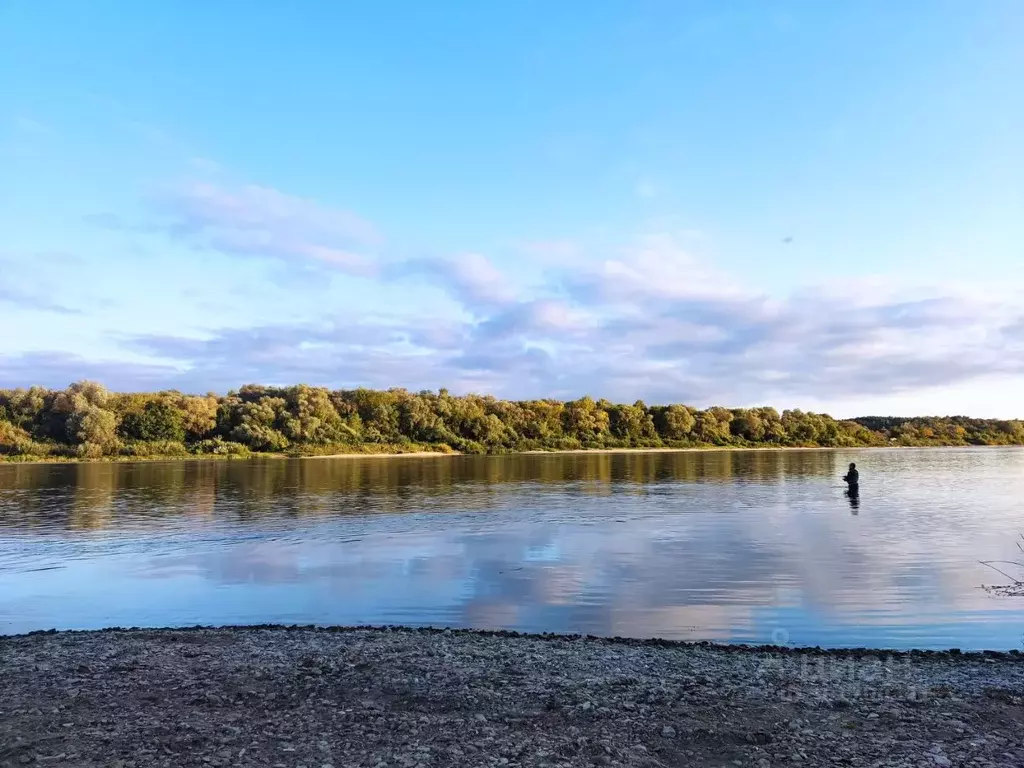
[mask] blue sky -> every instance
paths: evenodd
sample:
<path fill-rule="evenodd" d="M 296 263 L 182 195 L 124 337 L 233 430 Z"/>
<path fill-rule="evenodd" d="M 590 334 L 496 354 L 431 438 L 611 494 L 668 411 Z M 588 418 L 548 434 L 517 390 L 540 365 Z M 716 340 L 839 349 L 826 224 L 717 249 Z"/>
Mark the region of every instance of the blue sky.
<path fill-rule="evenodd" d="M 13 2 L 0 7 L 0 386 L 62 385 L 88 376 L 117 389 L 225 390 L 249 382 L 452 389 L 515 397 L 601 395 L 615 400 L 814 408 L 842 416 L 886 412 L 1024 416 L 1024 141 L 1024 6 L 1015 0 L 869 2 L 387 3 L 251 3 Z"/>

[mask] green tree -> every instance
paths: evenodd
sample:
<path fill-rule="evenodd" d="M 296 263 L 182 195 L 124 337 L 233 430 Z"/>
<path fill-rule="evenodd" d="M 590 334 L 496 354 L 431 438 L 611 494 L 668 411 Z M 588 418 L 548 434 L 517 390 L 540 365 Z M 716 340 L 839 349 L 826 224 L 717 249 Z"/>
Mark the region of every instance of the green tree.
<path fill-rule="evenodd" d="M 237 413 L 238 423 L 231 429 L 230 438 L 254 450 L 274 452 L 283 450 L 289 446 L 289 440 L 275 427 L 282 421 L 287 402 L 282 398 L 264 394 L 257 400 L 244 401 L 238 406 Z"/>
<path fill-rule="evenodd" d="M 399 426 L 399 418 L 398 403 L 400 396 L 396 390 L 378 391 L 363 389 L 346 392 L 346 397 L 353 403 L 361 421 L 363 439 L 369 442 L 382 443 L 397 442 L 401 440 L 401 432 Z"/>
<path fill-rule="evenodd" d="M 787 434 L 780 415 L 776 409 L 771 407 L 762 407 L 755 410 L 760 418 L 764 428 L 763 440 L 770 443 L 781 443 L 786 440 Z"/>
<path fill-rule="evenodd" d="M 738 409 L 733 412 L 733 417 L 730 423 L 730 434 L 750 442 L 762 442 L 766 433 L 766 426 L 759 413 L 754 410 Z"/>
<path fill-rule="evenodd" d="M 797 444 L 808 444 L 815 443 L 819 437 L 815 421 L 810 414 L 806 414 L 799 409 L 783 411 L 781 419 L 782 425 L 791 441 Z"/>
<path fill-rule="evenodd" d="M 292 442 L 319 445 L 329 444 L 352 438 L 354 432 L 346 426 L 332 403 L 329 390 L 310 387 L 306 385 L 300 385 L 284 390 L 287 411 L 283 414 L 282 433 Z"/>
<path fill-rule="evenodd" d="M 696 425 L 696 418 L 690 409 L 682 405 L 675 404 L 665 407 L 660 407 L 654 410 L 654 421 L 658 434 L 663 438 L 670 441 L 679 441 L 689 439 Z"/>
<path fill-rule="evenodd" d="M 113 452 L 118 444 L 117 434 L 118 424 L 116 414 L 93 405 L 85 409 L 72 414 L 68 421 L 69 431 L 73 438 L 83 449 L 83 453 L 91 457 Z"/>
<path fill-rule="evenodd" d="M 592 398 L 586 396 L 577 400 L 566 403 L 562 415 L 563 427 L 566 434 L 576 438 L 583 442 L 598 442 L 608 433 L 609 421 L 608 413 L 599 407 Z"/>
<path fill-rule="evenodd" d="M 184 442 L 186 432 L 183 423 L 183 413 L 174 403 L 160 399 L 147 402 L 141 410 L 129 412 L 123 418 L 120 425 L 120 433 L 129 439 L 143 441 L 161 441 Z"/>
<path fill-rule="evenodd" d="M 25 389 L 0 390 L 0 401 L 3 405 L 7 420 L 19 428 L 27 432 L 32 432 L 45 422 L 45 412 L 49 401 L 53 399 L 53 394 L 40 387 Z"/>
<path fill-rule="evenodd" d="M 521 434 L 527 439 L 541 441 L 554 441 L 559 439 L 564 435 L 563 424 L 564 404 L 558 401 L 546 400 L 536 400 L 523 403 L 524 423 L 521 429 Z"/>
<path fill-rule="evenodd" d="M 611 405 L 607 408 L 610 433 L 620 439 L 634 442 L 648 440 L 656 436 L 653 419 L 642 401 L 638 401 L 632 405 Z"/>
<path fill-rule="evenodd" d="M 181 413 L 181 423 L 188 440 L 195 441 L 201 440 L 212 434 L 216 427 L 219 404 L 218 398 L 214 395 L 209 394 L 204 396 L 179 395 L 175 404 Z"/>
<path fill-rule="evenodd" d="M 728 444 L 731 436 L 730 426 L 733 415 L 725 408 L 715 407 L 699 412 L 696 417 L 695 433 L 700 441 L 707 443 L 722 445 Z"/>
<path fill-rule="evenodd" d="M 401 434 L 416 442 L 433 443 L 450 443 L 457 438 L 453 431 L 448 427 L 439 411 L 441 407 L 440 399 L 429 393 L 421 393 L 401 400 L 398 406 L 399 414 L 399 427 Z"/>
<path fill-rule="evenodd" d="M 603 445 L 654 445 L 692 440 L 718 445 L 741 444 L 852 446 L 885 445 L 986 445 L 1024 444 L 1024 421 L 990 420 L 962 417 L 865 417 L 840 422 L 827 415 L 788 409 L 781 415 L 771 407 L 729 410 L 718 406 L 699 412 L 680 403 L 648 407 L 641 401 L 623 405 L 585 397 L 568 402 L 553 400 L 511 401 L 476 395 L 457 397 L 447 391 L 411 393 L 403 389 L 377 391 L 365 389 L 329 391 L 304 385 L 281 388 L 249 384 L 224 396 L 195 396 L 174 392 L 112 394 L 95 382 L 78 382 L 61 391 L 40 388 L 0 390 L 0 453 L 11 455 L 78 455 L 86 457 L 154 450 L 176 456 L 188 450 L 229 455 L 247 455 L 249 451 L 279 451 L 292 447 L 371 443 L 408 443 L 446 445 L 465 452 L 499 452 L 524 448 L 599 447 Z"/>

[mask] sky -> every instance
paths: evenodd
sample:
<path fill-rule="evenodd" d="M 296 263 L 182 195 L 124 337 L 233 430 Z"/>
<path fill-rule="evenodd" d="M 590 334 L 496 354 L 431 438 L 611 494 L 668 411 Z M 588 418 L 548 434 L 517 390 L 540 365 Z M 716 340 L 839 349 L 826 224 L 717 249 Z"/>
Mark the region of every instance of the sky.
<path fill-rule="evenodd" d="M 93 378 L 116 390 L 226 391 L 250 383 L 451 390 L 516 398 L 593 396 L 628 402 L 797 407 L 848 417 L 870 414 L 1024 417 L 1024 45 L 1024 5 L 1017 0 L 868 0 L 826 3 L 792 0 L 467 3 L 463 2 L 295 3 L 0 0 L 0 386 L 52 386 Z"/>

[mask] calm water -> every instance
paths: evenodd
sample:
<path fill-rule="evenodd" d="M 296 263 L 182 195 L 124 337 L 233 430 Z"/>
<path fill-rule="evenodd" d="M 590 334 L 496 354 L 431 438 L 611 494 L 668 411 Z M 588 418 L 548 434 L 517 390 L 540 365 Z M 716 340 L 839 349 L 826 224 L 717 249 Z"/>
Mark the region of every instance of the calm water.
<path fill-rule="evenodd" d="M 0 465 L 0 634 L 45 628 L 252 623 L 415 624 L 829 646 L 1020 648 L 1024 634 L 1024 600 L 992 597 L 978 586 L 999 580 L 977 561 L 1018 556 L 1013 539 L 1024 527 L 1024 451 L 1016 449 L 679 453 L 63 465 Z M 857 461 L 862 479 L 859 508 L 845 498 L 838 481 L 850 460 Z"/>

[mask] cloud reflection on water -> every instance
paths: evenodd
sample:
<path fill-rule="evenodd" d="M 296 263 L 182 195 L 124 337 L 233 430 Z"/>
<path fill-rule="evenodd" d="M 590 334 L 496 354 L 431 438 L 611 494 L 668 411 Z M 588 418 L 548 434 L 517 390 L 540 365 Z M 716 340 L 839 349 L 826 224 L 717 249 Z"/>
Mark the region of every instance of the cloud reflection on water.
<path fill-rule="evenodd" d="M 920 646 L 931 643 L 936 621 L 971 641 L 980 630 L 956 627 L 1002 616 L 986 636 L 996 648 L 1022 623 L 1022 609 L 981 593 L 978 559 L 992 556 L 1015 521 L 1015 502 L 1024 452 L 1006 451 L 859 452 L 857 462 L 872 480 L 856 518 L 831 483 L 847 456 L 834 452 L 553 456 L 499 458 L 97 466 L 98 470 L 42 466 L 29 473 L 0 472 L 0 562 L 11 561 L 9 540 L 35 551 L 35 564 L 66 558 L 66 576 L 48 582 L 66 596 L 42 622 L 74 621 L 74 599 L 105 590 L 113 614 L 151 592 L 147 613 L 126 623 L 167 623 L 166 616 L 186 617 L 185 623 L 223 623 L 225 616 L 252 622 L 297 620 L 324 623 L 426 623 L 531 630 L 766 642 L 781 625 L 796 643 L 845 643 L 844 636 L 899 644 L 904 631 Z M 33 582 L 0 573 L 0 581 L 27 599 Z M 91 586 L 80 580 L 80 561 L 93 568 Z M 934 479 L 962 476 L 936 494 Z"/>

